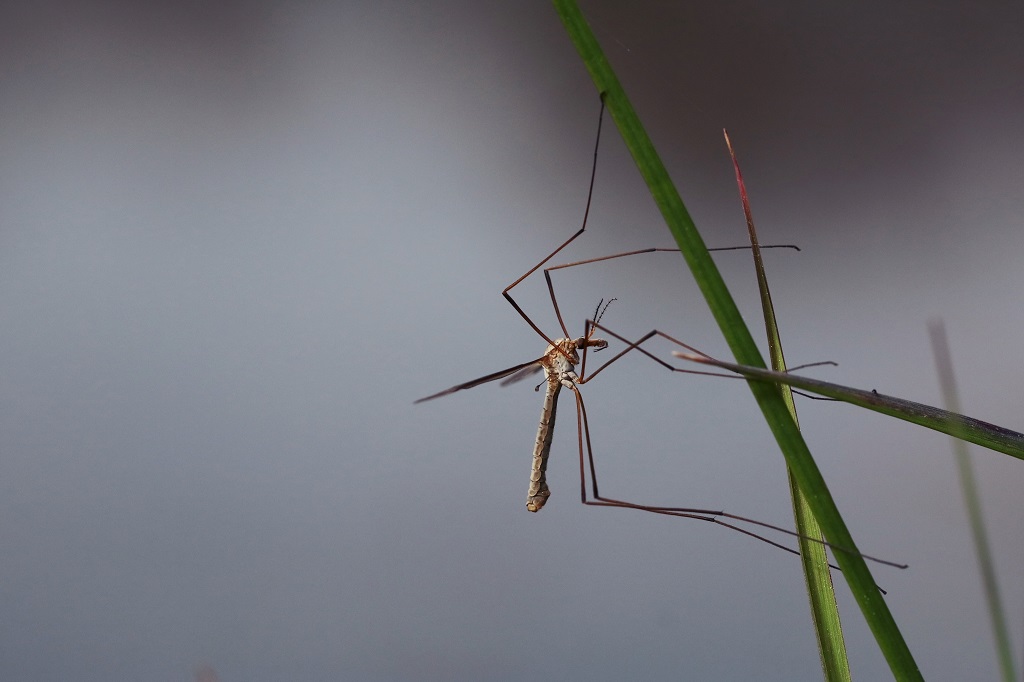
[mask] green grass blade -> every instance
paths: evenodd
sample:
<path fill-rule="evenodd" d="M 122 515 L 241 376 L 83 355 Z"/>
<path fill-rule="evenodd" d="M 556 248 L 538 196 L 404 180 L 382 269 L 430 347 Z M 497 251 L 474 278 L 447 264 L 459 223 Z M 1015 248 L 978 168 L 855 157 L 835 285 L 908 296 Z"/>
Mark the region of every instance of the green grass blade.
<path fill-rule="evenodd" d="M 981 504 L 966 443 L 959 437 L 952 440 L 964 501 L 971 529 L 994 636 L 1002 677 L 1005 682 L 1014 682 L 1018 679 L 1015 668 L 1013 654 L 985 526 Z M 944 328 L 941 322 L 934 322 L 928 325 L 945 405 L 952 411 L 959 412 L 959 399 L 952 367 L 952 363 Z"/>
<path fill-rule="evenodd" d="M 769 383 L 780 383 L 855 405 L 926 427 L 1020 459 L 1024 459 L 1024 434 L 960 414 L 931 406 L 879 393 L 822 381 L 789 373 L 779 373 L 759 367 L 730 363 L 711 358 L 684 353 L 673 353 L 678 357 L 732 371 L 753 379 L 759 379 Z"/>
<path fill-rule="evenodd" d="M 554 4 L 574 44 L 599 91 L 604 94 L 607 107 L 701 290 L 736 359 L 741 363 L 763 367 L 764 363 L 750 333 L 652 144 L 590 29 L 573 0 L 555 0 Z M 912 655 L 852 538 L 818 469 L 779 391 L 774 385 L 755 381 L 748 384 L 798 483 L 830 543 L 850 551 L 837 551 L 835 555 L 845 578 L 896 679 L 903 680 L 922 679 Z"/>
<path fill-rule="evenodd" d="M 824 678 L 830 682 L 845 682 L 851 680 L 848 657 L 830 569 L 821 531 L 795 477 L 786 465 L 796 531 L 800 535 L 799 544 L 801 561 Z M 728 135 L 723 131 L 736 176 L 736 180 L 750 240 L 765 326 L 771 365 L 775 371 L 785 371 L 786 365 L 781 339 L 749 200 L 739 163 Z M 799 424 L 791 388 L 782 385 L 782 396 L 798 428 Z"/>

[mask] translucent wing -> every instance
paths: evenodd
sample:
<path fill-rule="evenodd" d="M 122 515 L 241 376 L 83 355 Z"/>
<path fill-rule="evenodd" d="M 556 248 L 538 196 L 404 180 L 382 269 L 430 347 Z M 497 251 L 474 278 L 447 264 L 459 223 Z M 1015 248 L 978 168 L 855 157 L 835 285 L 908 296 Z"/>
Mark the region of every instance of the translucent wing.
<path fill-rule="evenodd" d="M 530 372 L 523 374 L 528 375 L 542 368 L 538 363 L 544 358 L 542 358 L 511 367 L 455 386 L 435 394 L 416 400 L 415 403 L 420 403 L 444 396 L 458 391 L 475 387 L 482 384 L 514 375 L 528 368 L 531 368 Z M 518 381 L 520 377 L 511 377 L 510 380 Z M 536 365 L 536 370 L 532 369 Z"/>
<path fill-rule="evenodd" d="M 537 363 L 533 363 L 519 370 L 501 382 L 500 385 L 504 387 L 534 376 L 543 371 L 543 366 Z"/>

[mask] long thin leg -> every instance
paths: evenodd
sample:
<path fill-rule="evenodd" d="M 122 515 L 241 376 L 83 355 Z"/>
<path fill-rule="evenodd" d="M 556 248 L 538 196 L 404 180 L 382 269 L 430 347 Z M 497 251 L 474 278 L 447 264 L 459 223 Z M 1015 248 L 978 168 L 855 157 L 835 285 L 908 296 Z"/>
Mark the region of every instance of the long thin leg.
<path fill-rule="evenodd" d="M 553 341 L 526 313 L 511 295 L 510 291 L 543 266 L 566 247 L 585 232 L 592 200 L 595 181 L 599 147 L 605 107 L 603 93 L 602 95 L 589 184 L 583 220 L 580 228 L 546 257 L 509 285 L 502 291 L 502 295 L 536 333 L 550 345 L 555 345 Z M 678 249 L 664 248 L 650 248 L 564 264 L 545 269 L 544 272 L 557 321 L 565 337 L 571 336 L 560 311 L 550 278 L 550 271 L 634 255 L 657 252 L 678 252 Z M 761 249 L 780 248 L 800 249 L 794 245 L 764 245 Z M 720 251 L 746 249 L 750 246 L 714 248 L 710 251 Z"/>
<path fill-rule="evenodd" d="M 550 273 L 555 270 L 563 269 L 631 256 L 659 252 L 669 252 L 680 253 L 679 249 L 669 248 L 653 247 L 572 262 L 554 266 L 544 269 L 544 275 L 550 297 L 557 319 L 562 323 L 562 318 L 553 285 Z M 720 251 L 743 250 L 751 248 L 746 246 L 738 247 L 722 247 L 710 249 L 708 251 Z M 792 245 L 767 245 L 760 248 L 790 248 L 800 251 L 799 247 Z M 563 323 L 562 328 L 568 333 Z M 584 352 L 584 366 L 585 364 L 585 350 Z"/>
<path fill-rule="evenodd" d="M 546 268 L 546 272 L 615 259 L 629 256 L 660 252 L 665 253 L 682 253 L 678 248 L 654 247 L 619 253 L 566 263 Z M 801 250 L 797 245 L 789 244 L 779 244 L 775 245 L 764 245 L 758 248 L 763 249 L 784 249 Z M 752 246 L 735 246 L 731 247 L 720 247 L 710 248 L 707 250 L 713 252 L 722 251 L 751 250 Z"/>
<path fill-rule="evenodd" d="M 677 367 L 665 361 L 643 348 L 642 344 L 654 337 L 659 336 L 692 352 L 705 357 L 711 357 L 701 351 L 680 341 L 669 335 L 656 329 L 650 331 L 636 341 L 631 341 L 593 320 L 587 320 L 586 325 L 588 333 L 593 329 L 597 329 L 625 344 L 627 347 L 606 361 L 590 374 L 586 374 L 586 355 L 585 348 L 581 363 L 580 384 L 589 382 L 608 366 L 632 351 L 636 350 L 670 371 L 684 373 L 727 378 L 737 376 L 718 372 L 694 370 Z"/>
<path fill-rule="evenodd" d="M 592 168 L 585 210 L 582 224 L 579 230 L 541 261 L 505 288 L 501 293 L 512 306 L 530 326 L 535 331 L 550 345 L 555 345 L 552 339 L 541 330 L 513 298 L 509 292 L 524 280 L 548 262 L 558 253 L 581 235 L 585 231 L 593 194 L 604 109 L 604 98 L 602 93 L 600 111 L 594 150 Z M 555 310 L 557 319 L 565 337 L 570 337 L 568 330 L 556 305 Z"/>
<path fill-rule="evenodd" d="M 666 253 L 670 252 L 679 253 L 679 249 L 654 247 L 582 260 L 550 267 L 544 269 L 544 275 L 550 298 L 557 318 L 568 337 L 568 332 L 565 326 L 555 294 L 551 273 L 556 270 L 601 262 L 630 256 L 660 252 Z M 660 335 L 679 345 L 699 354 L 704 355 L 703 353 L 657 330 L 652 330 L 648 335 L 638 341 L 630 348 L 606 362 L 604 366 L 609 364 L 648 339 L 655 335 Z M 680 369 L 666 363 L 640 348 L 639 350 L 661 364 L 675 371 L 691 373 L 702 373 L 717 376 L 728 376 L 723 374 Z M 708 251 L 721 251 L 746 250 L 752 248 L 748 246 L 741 246 L 737 247 L 721 247 L 710 249 Z M 763 249 L 776 248 L 788 248 L 800 251 L 799 247 L 794 245 L 767 245 L 759 248 Z M 587 349 L 583 348 L 583 352 L 580 376 L 585 377 Z M 589 337 L 592 329 L 589 325 L 586 330 L 585 337 Z M 569 242 L 565 243 L 548 258 L 554 255 Z M 625 339 L 612 333 L 617 338 L 622 341 L 628 343 Z M 581 230 L 568 241 L 574 239 L 583 231 Z M 528 275 L 536 270 L 538 266 L 526 274 Z M 599 321 L 597 315 L 592 323 Z M 594 323 L 593 328 L 602 328 Z M 532 326 L 532 321 L 528 320 Z M 523 279 L 522 277 L 516 284 Z"/>
<path fill-rule="evenodd" d="M 609 365 L 618 360 L 631 351 L 636 350 L 672 372 L 703 375 L 724 378 L 743 379 L 738 375 L 707 371 L 691 370 L 676 366 L 663 360 L 640 346 L 655 336 L 659 336 L 698 355 L 710 358 L 707 354 L 659 330 L 652 330 L 636 341 L 631 341 L 593 320 L 587 320 L 586 325 L 588 334 L 593 329 L 599 330 L 621 342 L 626 344 L 626 348 L 621 351 L 601 365 L 592 374 L 586 375 L 586 347 L 582 356 L 580 376 L 580 385 L 589 382 Z M 835 366 L 836 362 L 828 361 L 819 361 L 796 366 L 787 371 L 793 371 L 800 368 L 827 365 Z M 821 397 L 794 390 L 799 395 L 815 400 L 835 401 L 835 399 Z"/>
<path fill-rule="evenodd" d="M 799 555 L 798 551 L 753 532 L 721 520 L 725 518 L 739 522 L 754 525 L 798 538 L 805 537 L 798 533 L 776 525 L 718 510 L 695 508 L 657 506 L 630 502 L 601 496 L 599 492 L 594 459 L 585 404 L 579 389 L 574 386 L 572 388 L 576 401 L 581 495 L 581 502 L 585 505 L 634 509 L 664 515 L 711 522 L 749 536 L 793 554 Z M 901 564 L 859 553 L 863 558 L 898 568 L 906 568 L 906 564 Z M 591 495 L 593 499 L 587 499 L 587 474 L 588 468 L 590 473 Z M 826 542 L 821 543 L 837 551 L 850 551 Z M 805 538 L 816 542 L 815 538 Z"/>

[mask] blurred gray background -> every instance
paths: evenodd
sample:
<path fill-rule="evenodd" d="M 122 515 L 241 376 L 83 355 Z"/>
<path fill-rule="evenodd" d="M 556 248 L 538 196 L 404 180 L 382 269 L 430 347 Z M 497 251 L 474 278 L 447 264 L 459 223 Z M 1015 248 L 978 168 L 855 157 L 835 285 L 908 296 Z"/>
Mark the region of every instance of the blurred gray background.
<path fill-rule="evenodd" d="M 541 399 L 526 382 L 504 390 L 493 384 L 414 407 L 413 399 L 538 356 L 544 346 L 499 293 L 580 225 L 598 110 L 597 93 L 548 2 L 7 3 L 0 27 L 0 420 L 0 677 L 6 680 L 188 680 L 206 664 L 224 681 L 619 679 L 815 680 L 821 675 L 797 561 L 789 555 L 713 525 L 580 506 L 569 396 L 552 451 L 550 503 L 537 516 L 524 510 L 529 464 Z M 727 126 L 741 159 L 762 241 L 799 243 L 803 253 L 771 252 L 768 271 L 790 364 L 834 359 L 819 377 L 934 404 L 940 402 L 925 322 L 945 318 L 967 413 L 1020 430 L 1024 195 L 1024 7 L 1019 3 L 590 3 L 582 5 L 710 246 L 744 244 L 746 231 L 720 129 Z M 799 401 L 805 435 L 862 549 L 912 566 L 908 570 L 874 569 L 916 658 L 929 680 L 992 679 L 997 667 L 947 437 L 844 405 Z M 584 388 L 605 494 L 639 502 L 714 507 L 790 526 L 784 464 L 747 390 L 740 382 L 672 375 L 642 357 L 628 357 Z M 679 256 L 658 254 L 556 273 L 561 310 L 577 330 L 600 298 L 617 297 L 604 322 L 630 337 L 656 326 L 713 354 L 729 354 Z M 613 125 L 606 125 L 589 228 L 559 262 L 672 243 Z M 1020 657 L 1023 463 L 977 448 L 974 453 L 1004 596 Z M 837 583 L 856 678 L 885 679 L 889 672 L 842 580 Z M 749 323 L 760 321 L 750 256 L 740 252 L 717 258 Z M 520 286 L 519 301 L 553 335 L 555 321 L 540 277 Z"/>

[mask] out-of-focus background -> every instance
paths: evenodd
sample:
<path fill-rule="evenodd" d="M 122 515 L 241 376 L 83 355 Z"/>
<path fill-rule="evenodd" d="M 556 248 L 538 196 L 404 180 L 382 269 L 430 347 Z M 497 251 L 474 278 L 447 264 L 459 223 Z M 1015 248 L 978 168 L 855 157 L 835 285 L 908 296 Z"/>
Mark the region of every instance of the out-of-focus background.
<path fill-rule="evenodd" d="M 598 95 L 548 2 L 8 3 L 0 27 L 0 576 L 0 678 L 12 680 L 184 680 L 215 670 L 220 680 L 821 679 L 798 562 L 785 553 L 712 525 L 579 505 L 571 401 L 565 401 L 551 461 L 552 498 L 540 515 L 524 510 L 530 455 L 542 398 L 525 382 L 504 390 L 493 384 L 415 407 L 413 399 L 538 356 L 544 346 L 499 293 L 580 225 L 598 112 Z M 709 245 L 743 245 L 746 231 L 720 129 L 727 126 L 741 158 L 762 241 L 799 243 L 802 253 L 770 252 L 768 270 L 790 364 L 833 359 L 840 367 L 813 372 L 822 378 L 934 404 L 940 402 L 925 322 L 944 318 L 967 413 L 1020 430 L 1024 176 L 1024 6 L 1012 3 L 592 3 L 582 5 Z M 933 680 L 992 679 L 998 670 L 947 437 L 844 405 L 802 401 L 798 404 L 806 437 L 861 548 L 911 567 L 874 571 L 926 677 Z M 713 507 L 790 525 L 783 460 L 741 382 L 672 375 L 641 357 L 628 357 L 584 387 L 604 494 L 640 502 Z M 617 297 L 604 322 L 629 337 L 657 327 L 715 355 L 728 352 L 679 256 L 658 254 L 556 273 L 561 310 L 577 331 L 600 298 Z M 558 261 L 672 243 L 613 126 L 606 125 L 588 231 Z M 976 448 L 975 461 L 1014 640 L 1021 642 L 1024 463 Z M 841 579 L 838 588 L 856 678 L 885 679 L 888 670 Z M 760 321 L 750 257 L 740 251 L 717 258 L 749 322 Z M 521 285 L 519 301 L 551 335 L 557 331 L 541 277 Z"/>

